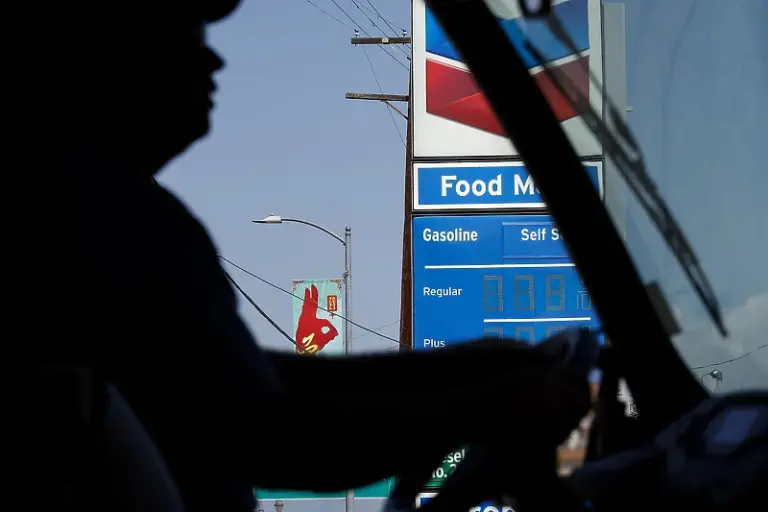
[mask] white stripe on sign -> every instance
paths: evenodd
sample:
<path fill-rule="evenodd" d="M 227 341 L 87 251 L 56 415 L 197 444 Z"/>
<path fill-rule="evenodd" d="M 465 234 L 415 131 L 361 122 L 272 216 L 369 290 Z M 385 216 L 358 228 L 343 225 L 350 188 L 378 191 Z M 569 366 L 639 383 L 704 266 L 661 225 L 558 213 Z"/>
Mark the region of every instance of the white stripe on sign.
<path fill-rule="evenodd" d="M 451 269 L 482 269 L 505 268 L 552 268 L 575 267 L 575 263 L 537 263 L 533 264 L 478 264 L 456 265 L 425 265 L 424 269 L 428 270 Z"/>
<path fill-rule="evenodd" d="M 591 317 L 565 317 L 561 318 L 528 318 L 506 319 L 484 319 L 483 323 L 529 323 L 552 322 L 571 322 L 592 321 Z"/>

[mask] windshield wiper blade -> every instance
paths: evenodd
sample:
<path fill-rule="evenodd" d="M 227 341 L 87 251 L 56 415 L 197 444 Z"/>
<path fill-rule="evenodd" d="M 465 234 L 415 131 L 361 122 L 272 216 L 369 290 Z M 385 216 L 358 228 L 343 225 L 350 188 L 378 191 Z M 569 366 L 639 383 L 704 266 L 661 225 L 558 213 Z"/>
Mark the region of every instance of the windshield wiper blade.
<path fill-rule="evenodd" d="M 636 140 L 613 102 L 603 93 L 603 99 L 618 137 L 613 135 L 606 122 L 601 119 L 587 99 L 563 71 L 553 66 L 530 42 L 525 41 L 526 48 L 534 57 L 555 86 L 576 111 L 580 113 L 587 127 L 600 142 L 605 153 L 612 159 L 622 176 L 676 258 L 682 269 L 721 335 L 726 338 L 727 332 L 721 308 L 708 278 L 681 228 L 647 172 L 642 152 Z M 550 15 L 547 19 L 547 24 L 554 35 L 575 55 L 580 53 L 567 32 L 556 16 Z M 602 86 L 593 75 L 586 64 L 581 63 L 591 82 L 602 90 Z"/>

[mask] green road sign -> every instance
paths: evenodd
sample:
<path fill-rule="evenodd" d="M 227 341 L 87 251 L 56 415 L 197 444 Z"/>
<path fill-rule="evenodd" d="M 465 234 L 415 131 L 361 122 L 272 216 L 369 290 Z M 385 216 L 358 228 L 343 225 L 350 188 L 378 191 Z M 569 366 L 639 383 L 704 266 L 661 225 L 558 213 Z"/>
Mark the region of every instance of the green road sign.
<path fill-rule="evenodd" d="M 431 479 L 425 484 L 425 488 L 430 489 L 438 488 L 442 487 L 445 481 L 465 456 L 465 450 L 463 447 L 461 450 L 455 451 L 447 455 L 440 467 L 433 471 Z"/>
<path fill-rule="evenodd" d="M 259 500 L 292 500 L 333 499 L 343 498 L 345 496 L 344 492 L 321 494 L 305 492 L 274 490 L 276 491 L 256 490 L 256 495 Z M 387 498 L 393 485 L 393 479 L 388 479 L 366 487 L 355 490 L 355 498 L 366 499 L 378 499 Z"/>

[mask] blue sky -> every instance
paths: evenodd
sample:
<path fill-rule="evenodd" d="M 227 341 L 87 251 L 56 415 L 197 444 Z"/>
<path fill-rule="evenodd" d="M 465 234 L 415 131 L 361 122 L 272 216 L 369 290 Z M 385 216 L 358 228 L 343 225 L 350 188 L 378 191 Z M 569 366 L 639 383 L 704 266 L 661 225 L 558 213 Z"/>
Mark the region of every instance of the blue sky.
<path fill-rule="evenodd" d="M 351 46 L 352 31 L 303 0 L 246 0 L 235 16 L 212 29 L 209 38 L 228 63 L 218 79 L 219 87 L 212 134 L 165 170 L 159 179 L 177 192 L 207 226 L 223 255 L 278 285 L 290 289 L 291 280 L 340 277 L 343 269 L 343 247 L 324 234 L 300 225 L 253 225 L 249 221 L 272 213 L 312 220 L 342 235 L 346 224 L 353 229 L 353 314 L 357 322 L 398 338 L 405 157 L 404 146 L 383 104 L 345 99 L 345 92 L 379 92 L 362 47 Z M 292 298 L 232 269 L 232 276 L 280 325 L 290 331 Z M 366 47 L 384 92 L 407 94 L 408 72 L 377 47 Z M 290 345 L 243 300 L 241 312 L 264 346 L 290 350 Z M 377 0 L 372 3 L 391 23 L 410 29 L 410 2 Z M 354 351 L 392 349 L 397 344 L 369 334 L 354 340 Z M 336 0 L 370 34 L 381 34 L 349 0 Z M 330 0 L 318 0 L 314 3 L 348 24 L 353 25 Z M 407 65 L 405 55 L 392 46 L 389 51 Z M 401 133 L 405 134 L 404 119 L 397 117 Z M 390 29 L 373 14 L 369 14 L 379 26 Z"/>
<path fill-rule="evenodd" d="M 344 100 L 345 92 L 379 92 L 362 48 L 349 44 L 354 31 L 331 19 L 304 0 L 247 0 L 236 16 L 211 30 L 211 42 L 229 63 L 220 76 L 213 134 L 163 171 L 160 180 L 177 192 L 205 223 L 224 256 L 287 289 L 293 279 L 341 277 L 344 252 L 339 244 L 321 233 L 299 225 L 257 226 L 249 221 L 272 213 L 309 219 L 341 234 L 346 224 L 353 228 L 354 318 L 359 322 L 396 338 L 398 334 L 403 206 L 404 146 L 383 104 Z M 763 148 L 768 126 L 768 111 L 764 91 L 768 89 L 768 4 L 759 0 L 628 0 L 627 5 L 627 70 L 631 125 L 644 148 L 648 166 L 687 231 L 736 327 L 740 339 L 726 345 L 714 338 L 673 263 L 636 210 L 630 213 L 638 232 L 633 248 L 645 276 L 661 279 L 688 326 L 701 326 L 680 342 L 691 364 L 707 364 L 765 343 L 768 312 L 768 268 L 764 265 L 768 242 L 768 203 L 763 198 L 768 185 Z M 291 298 L 233 269 L 231 274 L 278 323 L 289 330 L 291 322 Z M 367 49 L 384 92 L 407 94 L 408 72 L 375 46 Z M 765 381 L 768 358 L 767 350 L 725 368 L 725 385 L 733 387 Z M 288 343 L 243 300 L 241 312 L 264 346 L 290 350 Z M 409 0 L 372 0 L 377 9 L 396 26 L 410 28 Z M 344 500 L 329 502 L 290 502 L 284 512 L 341 511 Z M 354 352 L 396 348 L 393 342 L 355 331 Z M 380 34 L 350 0 L 335 1 L 370 34 Z M 321 8 L 351 25 L 332 0 L 313 0 Z M 367 512 L 378 504 L 359 501 L 358 511 Z M 389 51 L 405 63 L 404 55 L 392 46 Z M 405 132 L 404 120 L 396 117 L 401 134 Z"/>

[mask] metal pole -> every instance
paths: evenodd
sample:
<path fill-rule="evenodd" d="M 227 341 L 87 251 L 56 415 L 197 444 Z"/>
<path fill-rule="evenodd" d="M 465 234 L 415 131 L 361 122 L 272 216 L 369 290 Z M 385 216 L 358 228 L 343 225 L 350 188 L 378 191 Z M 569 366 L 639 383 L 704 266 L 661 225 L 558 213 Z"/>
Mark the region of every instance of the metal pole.
<path fill-rule="evenodd" d="M 351 227 L 347 226 L 344 233 L 345 268 L 344 273 L 344 299 L 345 303 L 344 307 L 345 311 L 344 333 L 345 337 L 345 355 L 351 355 L 352 328 L 351 319 L 351 295 L 352 283 L 351 260 Z M 354 512 L 354 490 L 351 489 L 346 491 L 345 502 L 345 512 Z"/>
<path fill-rule="evenodd" d="M 345 322 L 345 355 L 350 355 L 351 351 L 352 328 L 351 319 L 351 292 L 352 284 L 351 261 L 351 227 L 347 226 L 345 229 L 344 238 L 345 260 L 344 278 Z"/>

